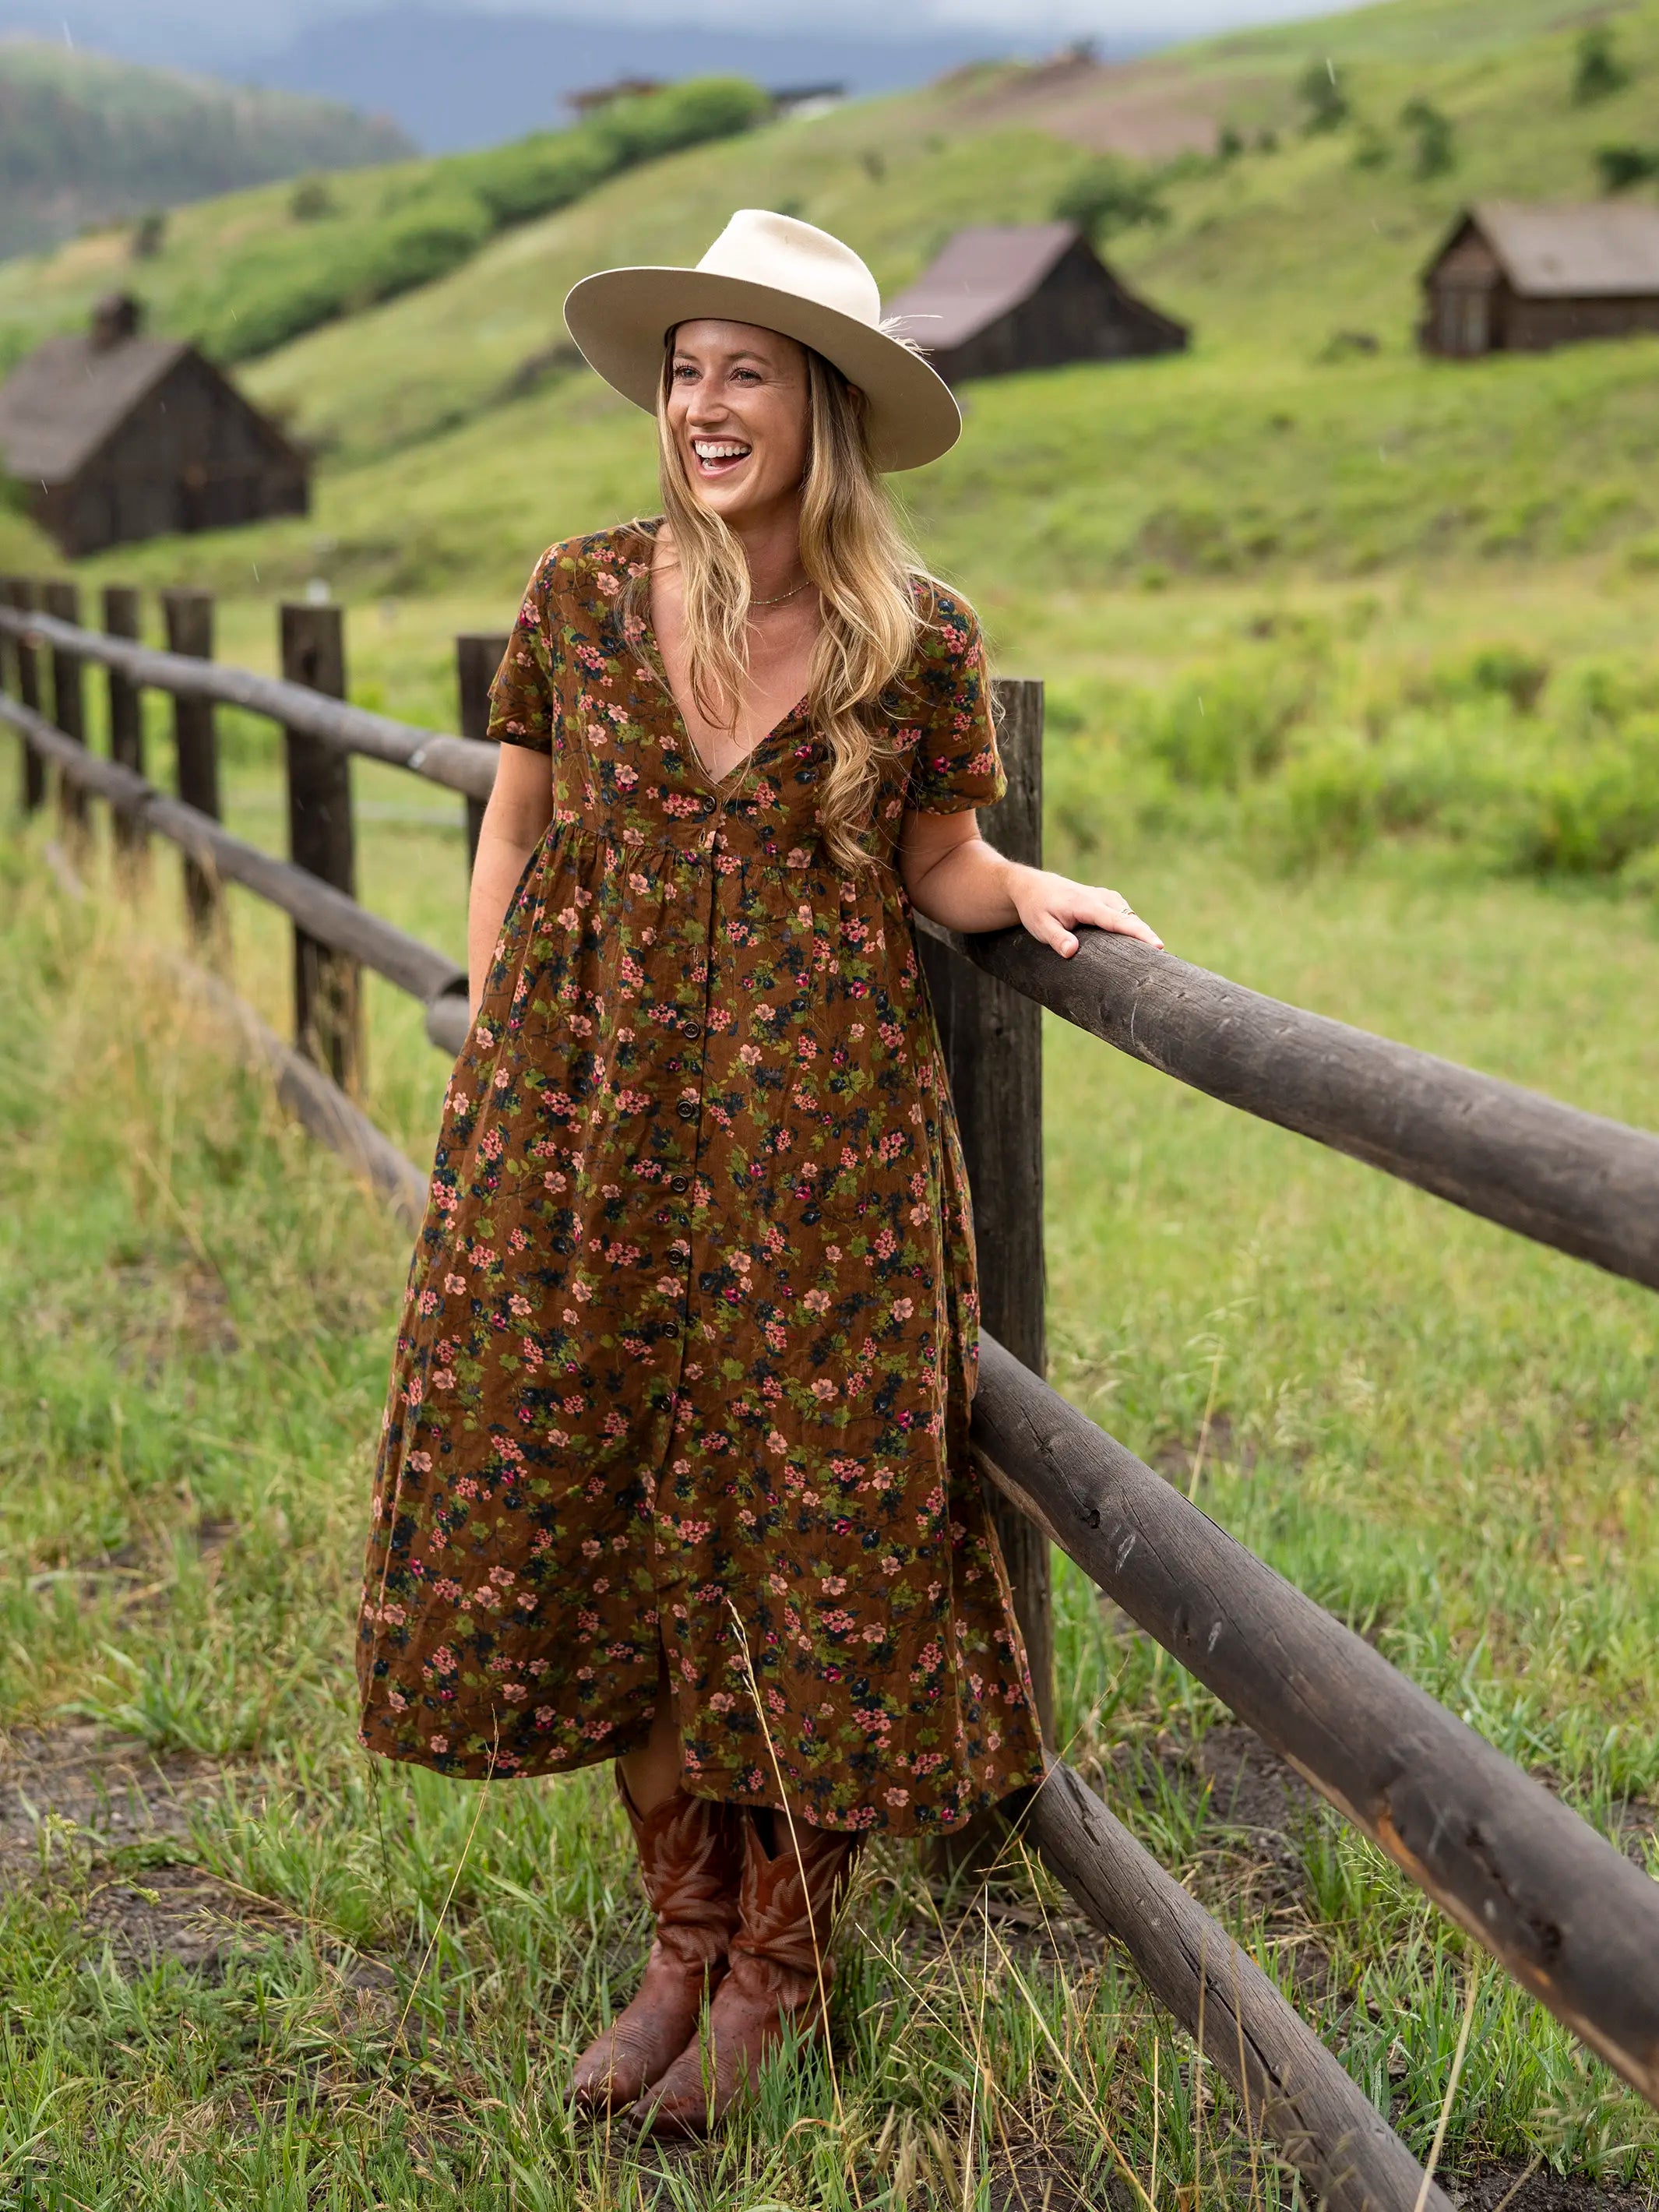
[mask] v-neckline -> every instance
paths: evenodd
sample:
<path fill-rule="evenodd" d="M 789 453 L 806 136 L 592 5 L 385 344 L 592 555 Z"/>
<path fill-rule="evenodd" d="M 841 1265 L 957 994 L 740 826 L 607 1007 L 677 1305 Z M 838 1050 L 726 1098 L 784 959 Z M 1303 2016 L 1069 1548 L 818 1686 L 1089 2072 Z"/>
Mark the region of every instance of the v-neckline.
<path fill-rule="evenodd" d="M 711 793 L 722 794 L 736 788 L 758 756 L 805 715 L 811 695 L 805 693 L 787 714 L 741 755 L 722 777 L 715 778 L 708 769 L 669 678 L 656 629 L 651 595 L 652 570 L 647 566 L 642 617 L 642 644 L 667 697 L 685 748 L 699 777 Z M 649 532 L 650 542 L 654 549 L 656 532 Z"/>

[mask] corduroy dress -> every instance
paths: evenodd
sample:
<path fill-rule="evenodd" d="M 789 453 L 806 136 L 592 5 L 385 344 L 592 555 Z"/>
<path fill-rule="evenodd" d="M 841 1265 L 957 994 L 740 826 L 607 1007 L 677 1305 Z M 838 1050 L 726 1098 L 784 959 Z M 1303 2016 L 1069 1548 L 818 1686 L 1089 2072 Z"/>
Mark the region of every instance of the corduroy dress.
<path fill-rule="evenodd" d="M 374 1492 L 357 1657 L 367 1747 L 466 1778 L 563 1771 L 639 1746 L 650 1728 L 665 1651 L 688 1790 L 848 1830 L 945 1831 L 1042 1771 L 1024 1654 L 966 1431 L 977 1361 L 977 1304 L 966 1180 L 894 847 L 906 808 L 945 812 L 994 803 L 1003 791 L 978 629 L 969 610 L 923 586 L 923 643 L 891 696 L 891 749 L 868 836 L 877 865 L 848 872 L 823 847 L 815 804 L 829 753 L 798 708 L 721 786 L 708 780 L 667 688 L 648 623 L 620 611 L 652 558 L 649 529 L 631 525 L 553 547 L 536 568 L 493 691 L 492 735 L 549 754 L 554 817 L 509 906 L 482 1006 L 446 1095 L 427 1218 L 412 1265 Z"/>

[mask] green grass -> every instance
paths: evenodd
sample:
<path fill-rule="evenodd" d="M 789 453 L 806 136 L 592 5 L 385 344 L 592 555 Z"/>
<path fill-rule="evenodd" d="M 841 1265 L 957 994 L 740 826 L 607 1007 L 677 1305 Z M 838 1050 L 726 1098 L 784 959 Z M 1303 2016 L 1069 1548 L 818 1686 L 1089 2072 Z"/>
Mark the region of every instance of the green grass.
<path fill-rule="evenodd" d="M 1249 2145 L 1223 2096 L 1192 2143 L 1190 2051 L 1071 1919 L 1034 1929 L 937 1906 L 899 1854 L 872 1862 L 839 2008 L 837 2068 L 774 2083 L 757 2121 L 662 2181 L 630 2151 L 569 2136 L 556 2091 L 568 2057 L 629 1986 L 640 1940 L 625 1849 L 601 1774 L 479 1793 L 370 1765 L 350 1747 L 349 1639 L 371 1451 L 405 1246 L 168 989 L 112 900 L 67 904 L 12 826 L 1 849 L 3 1068 L 0 1443 L 6 1526 L 0 1717 L 13 1729 L 78 1711 L 221 1768 L 184 1841 L 108 1853 L 71 1832 L 44 1837 L 45 1884 L 0 1915 L 9 2036 L 0 2140 L 8 2179 L 51 2175 L 66 2204 L 617 2204 L 953 2205 L 1002 2168 L 1104 2183 L 1111 2142 L 1146 2185 L 1157 2121 L 1160 2183 L 1219 2203 L 1249 2195 Z M 1652 1299 L 1194 1097 L 1055 1024 L 1048 1047 L 1051 1315 L 1059 1383 L 1185 1486 L 1208 1405 L 1205 1508 L 1601 1823 L 1656 1844 Z M 1275 1876 L 1178 1756 L 1220 1717 L 1211 1700 L 1066 1572 L 1060 1588 L 1062 1732 L 1125 1819 L 1238 1930 L 1421 2151 L 1437 2119 L 1468 1973 L 1478 1974 L 1478 2029 L 1448 2137 L 1452 2167 L 1534 2157 L 1609 2184 L 1659 2186 L 1659 2125 L 1332 1816 L 1312 1815 Z M 1472 890 L 1382 865 L 1284 890 L 1204 850 L 1143 842 L 1111 862 L 1180 951 L 1258 985 L 1621 1116 L 1641 1118 L 1659 1073 L 1653 1041 L 1624 1017 L 1659 987 L 1659 945 L 1613 908 L 1507 884 Z M 267 1902 L 218 1980 L 106 1949 L 100 1914 L 169 1856 Z M 371 819 L 363 836 L 372 896 L 434 932 L 459 912 L 459 836 Z M 376 999 L 372 1060 L 377 1110 L 416 1153 L 430 1138 L 438 1059 Z M 238 980 L 280 1018 L 283 942 L 236 900 Z M 172 857 L 160 854 L 143 934 L 177 928 Z M 269 779 L 241 747 L 234 809 L 254 827 Z"/>

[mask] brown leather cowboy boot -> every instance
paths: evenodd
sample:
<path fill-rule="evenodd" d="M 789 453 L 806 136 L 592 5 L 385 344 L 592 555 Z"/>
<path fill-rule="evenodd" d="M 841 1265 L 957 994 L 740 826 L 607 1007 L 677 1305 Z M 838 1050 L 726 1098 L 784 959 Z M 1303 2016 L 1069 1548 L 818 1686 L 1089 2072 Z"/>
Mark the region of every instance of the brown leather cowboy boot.
<path fill-rule="evenodd" d="M 618 1766 L 614 1769 L 619 1795 L 634 1832 L 647 1896 L 657 1918 L 655 1935 L 638 1992 L 613 2023 L 578 2059 L 572 2079 L 571 2097 L 580 2109 L 594 2113 L 631 2104 L 664 2072 L 696 2032 L 706 1994 L 713 1992 L 725 1973 L 728 1945 L 738 1925 L 742 1848 L 736 1808 L 697 1798 L 680 1790 L 643 1816 L 636 1812 Z"/>
<path fill-rule="evenodd" d="M 786 2026 L 817 2042 L 826 2033 L 825 2008 L 834 1973 L 828 1948 L 837 1907 L 861 1838 L 795 1822 L 793 1841 L 784 1815 L 775 1814 L 776 1849 L 768 1850 L 753 1815 L 744 1820 L 740 1929 L 731 1942 L 728 1969 L 711 2002 L 708 2024 L 639 2101 L 635 2116 L 647 2133 L 698 2136 L 716 2125 L 755 2076 L 766 2053 L 782 2039 Z"/>

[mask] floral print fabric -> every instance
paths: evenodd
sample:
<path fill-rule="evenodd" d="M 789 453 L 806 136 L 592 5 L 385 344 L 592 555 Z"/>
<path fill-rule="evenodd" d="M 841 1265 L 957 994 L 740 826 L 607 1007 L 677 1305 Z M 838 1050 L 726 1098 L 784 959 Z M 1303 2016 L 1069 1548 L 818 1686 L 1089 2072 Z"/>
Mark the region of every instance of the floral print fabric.
<path fill-rule="evenodd" d="M 966 1434 L 977 1358 L 977 1308 L 965 1177 L 894 848 L 906 806 L 945 811 L 993 803 L 1003 792 L 977 625 L 960 603 L 930 593 L 922 645 L 892 698 L 892 748 L 868 836 L 878 865 L 850 873 L 831 861 L 818 836 L 814 798 L 829 756 L 798 708 L 718 787 L 705 775 L 624 587 L 648 570 L 650 537 L 635 526 L 554 546 L 536 568 L 493 692 L 493 735 L 549 754 L 554 818 L 510 905 L 480 1012 L 447 1092 L 427 1217 L 412 1266 L 374 1493 L 358 1650 L 366 1746 L 465 1778 L 562 1771 L 640 1745 L 650 1727 L 665 1650 L 689 1789 L 702 1796 L 791 1808 L 823 1826 L 908 1832 L 951 1828 L 1042 1771 L 1023 1647 Z"/>

